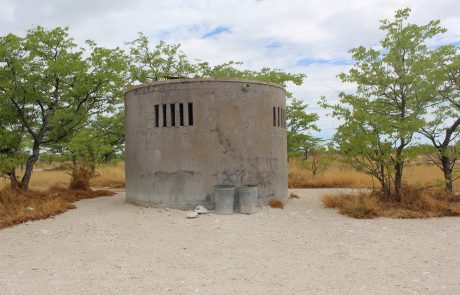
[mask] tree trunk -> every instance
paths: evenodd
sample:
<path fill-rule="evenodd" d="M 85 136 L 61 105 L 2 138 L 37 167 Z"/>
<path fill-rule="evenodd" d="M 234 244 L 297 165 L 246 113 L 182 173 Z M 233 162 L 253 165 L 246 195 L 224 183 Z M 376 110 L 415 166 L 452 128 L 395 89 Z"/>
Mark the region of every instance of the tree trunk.
<path fill-rule="evenodd" d="M 10 185 L 12 189 L 20 189 L 21 185 L 17 178 L 16 172 L 14 168 L 12 171 L 6 173 L 10 179 Z"/>
<path fill-rule="evenodd" d="M 96 172 L 96 164 L 95 166 L 94 162 L 90 164 L 90 174 L 91 172 L 90 177 L 91 177 L 95 176 Z"/>
<path fill-rule="evenodd" d="M 401 195 L 402 183 L 403 167 L 403 163 L 399 161 L 397 161 L 395 165 L 395 199 L 397 202 L 401 202 Z"/>
<path fill-rule="evenodd" d="M 386 180 L 385 168 L 383 164 L 380 164 L 379 175 L 378 179 L 380 183 L 382 191 L 383 194 L 386 199 L 390 199 L 391 195 L 391 191 L 390 184 Z"/>
<path fill-rule="evenodd" d="M 445 186 L 445 191 L 447 192 L 451 192 L 453 191 L 453 187 L 452 172 L 450 164 L 450 160 L 448 156 L 441 156 L 440 158 L 442 166 L 443 174 L 444 174 Z"/>
<path fill-rule="evenodd" d="M 38 161 L 40 152 L 40 144 L 39 142 L 34 140 L 33 149 L 32 148 L 32 153 L 27 160 L 24 175 L 21 180 L 21 189 L 25 191 L 28 189 L 29 184 L 33 170 L 34 164 Z"/>
<path fill-rule="evenodd" d="M 74 154 L 73 153 L 71 157 L 72 159 L 72 170 L 74 173 L 77 169 L 77 156 Z"/>

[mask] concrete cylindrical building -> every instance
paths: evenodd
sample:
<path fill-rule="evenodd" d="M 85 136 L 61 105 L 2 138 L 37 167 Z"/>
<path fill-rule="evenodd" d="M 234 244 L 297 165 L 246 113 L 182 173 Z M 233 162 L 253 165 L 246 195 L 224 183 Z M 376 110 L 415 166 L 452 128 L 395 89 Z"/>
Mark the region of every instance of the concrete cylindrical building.
<path fill-rule="evenodd" d="M 258 200 L 265 203 L 269 198 L 287 199 L 287 136 L 285 126 L 285 90 L 279 85 L 265 82 L 234 79 L 183 79 L 155 82 L 135 87 L 125 92 L 126 166 L 126 197 L 128 202 L 145 206 L 190 209 L 197 205 L 203 205 L 210 209 L 214 208 L 214 186 L 223 184 L 242 185 L 258 185 Z"/>

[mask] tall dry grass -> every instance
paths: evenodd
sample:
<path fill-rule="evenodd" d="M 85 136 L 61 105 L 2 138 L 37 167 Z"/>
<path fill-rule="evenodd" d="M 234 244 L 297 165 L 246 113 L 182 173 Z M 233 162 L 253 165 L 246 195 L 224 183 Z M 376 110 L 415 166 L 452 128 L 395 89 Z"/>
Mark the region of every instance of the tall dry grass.
<path fill-rule="evenodd" d="M 97 176 L 90 180 L 90 185 L 94 187 L 100 187 L 121 188 L 125 187 L 125 162 L 120 162 L 116 164 L 103 165 L 97 169 Z"/>
<path fill-rule="evenodd" d="M 378 187 L 378 183 L 369 176 L 357 171 L 350 166 L 336 161 L 325 171 L 313 177 L 311 170 L 307 167 L 303 167 L 298 160 L 294 159 L 288 162 L 289 184 L 290 188 L 346 187 L 355 188 L 369 188 Z M 405 167 L 404 182 L 410 185 L 419 187 L 424 186 L 442 185 L 443 175 L 439 168 L 433 165 L 415 165 Z M 97 168 L 96 176 L 90 180 L 90 186 L 95 187 L 124 188 L 125 183 L 125 162 L 118 162 L 120 163 L 103 165 Z M 31 188 L 37 190 L 45 190 L 53 186 L 69 186 L 71 177 L 69 170 L 49 170 L 44 166 L 33 173 L 30 185 Z M 6 179 L 0 177 L 0 189 L 9 183 Z M 454 182 L 454 188 L 460 188 L 460 178 Z M 17 174 L 21 174 L 19 170 Z"/>
<path fill-rule="evenodd" d="M 309 188 L 332 187 L 370 188 L 374 185 L 371 177 L 357 171 L 348 165 L 334 161 L 329 168 L 313 177 L 311 170 L 303 166 L 300 161 L 296 159 L 293 159 L 288 162 L 288 184 L 290 188 Z"/>
<path fill-rule="evenodd" d="M 71 177 L 71 173 L 69 169 L 65 170 L 60 170 L 46 169 L 49 167 L 44 167 L 35 170 L 32 175 L 30 183 L 30 189 L 35 190 L 44 191 L 54 186 L 67 187 L 70 185 Z M 125 177 L 124 173 L 125 165 L 123 161 L 116 164 L 109 164 L 103 165 L 97 168 L 95 177 L 90 180 L 90 186 L 95 187 L 124 188 L 125 184 Z M 0 189 L 3 188 L 9 184 L 8 180 L 4 178 L 0 178 Z M 19 177 L 23 175 L 20 170 L 18 172 Z"/>
<path fill-rule="evenodd" d="M 299 188 L 338 187 L 361 188 L 378 188 L 378 182 L 367 175 L 357 171 L 349 165 L 335 161 L 325 172 L 319 174 L 314 177 L 309 169 L 301 165 L 300 161 L 294 159 L 289 161 L 288 165 L 289 183 L 289 188 Z M 411 165 L 405 166 L 403 182 L 411 186 L 421 187 L 426 186 L 437 186 L 442 187 L 443 183 L 443 175 L 440 169 L 433 165 Z M 460 178 L 454 182 L 454 188 L 460 188 Z"/>
<path fill-rule="evenodd" d="M 323 205 L 328 208 L 337 208 L 341 214 L 356 218 L 373 218 L 378 217 L 403 218 L 425 218 L 451 216 L 460 216 L 460 196 L 455 194 L 448 194 L 439 189 L 405 188 L 402 197 L 402 201 L 398 202 L 382 199 L 381 195 L 375 191 L 367 192 L 361 192 L 357 194 L 347 194 L 341 193 L 337 194 L 327 195 L 322 198 Z"/>

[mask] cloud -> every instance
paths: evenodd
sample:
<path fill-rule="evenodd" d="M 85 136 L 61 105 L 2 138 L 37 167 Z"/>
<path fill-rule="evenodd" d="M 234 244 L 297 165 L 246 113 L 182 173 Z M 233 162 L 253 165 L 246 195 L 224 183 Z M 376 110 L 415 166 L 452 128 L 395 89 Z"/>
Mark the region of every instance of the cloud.
<path fill-rule="evenodd" d="M 379 29 L 379 20 L 393 17 L 394 11 L 404 7 L 412 7 L 410 21 L 421 25 L 433 19 L 439 19 L 448 32 L 431 41 L 430 45 L 460 44 L 460 1 L 452 0 L 354 0 L 347 1 L 333 0 L 269 0 L 259 1 L 241 0 L 213 1 L 209 0 L 195 1 L 174 0 L 166 1 L 134 0 L 130 1 L 114 0 L 38 0 L 2 0 L 2 11 L 0 15 L 0 36 L 12 32 L 21 35 L 36 24 L 50 27 L 61 26 L 70 26 L 70 32 L 78 42 L 91 39 L 104 46 L 114 47 L 136 38 L 137 32 L 142 31 L 154 44 L 162 40 L 172 43 L 181 43 L 183 51 L 192 59 L 198 59 L 215 63 L 221 63 L 231 60 L 244 62 L 244 68 L 255 69 L 263 67 L 280 68 L 293 73 L 306 73 L 308 77 L 302 86 L 289 86 L 289 90 L 297 97 L 308 102 L 311 110 L 319 113 L 321 117 L 320 125 L 323 129 L 321 136 L 330 137 L 338 123 L 325 115 L 325 111 L 315 104 L 322 94 L 334 102 L 337 98 L 337 91 L 353 91 L 353 85 L 342 84 L 336 77 L 338 73 L 349 70 L 351 64 L 349 50 L 358 46 L 377 47 L 384 34 Z"/>
<path fill-rule="evenodd" d="M 203 38 L 208 38 L 213 37 L 217 35 L 219 35 L 223 33 L 229 33 L 231 32 L 230 28 L 221 26 L 220 26 L 208 32 L 203 35 Z"/>

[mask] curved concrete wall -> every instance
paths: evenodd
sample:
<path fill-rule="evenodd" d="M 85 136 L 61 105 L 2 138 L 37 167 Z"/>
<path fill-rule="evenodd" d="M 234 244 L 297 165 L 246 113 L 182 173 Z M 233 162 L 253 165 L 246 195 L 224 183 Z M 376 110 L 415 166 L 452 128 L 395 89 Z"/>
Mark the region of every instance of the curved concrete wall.
<path fill-rule="evenodd" d="M 258 197 L 262 203 L 271 198 L 287 199 L 287 135 L 284 127 L 285 93 L 283 88 L 275 84 L 253 81 L 226 79 L 189 79 L 162 81 L 136 87 L 125 93 L 126 163 L 126 200 L 137 205 L 189 209 L 201 204 L 209 208 L 214 208 L 214 186 L 220 184 L 231 184 L 235 185 L 254 184 L 258 185 Z"/>

